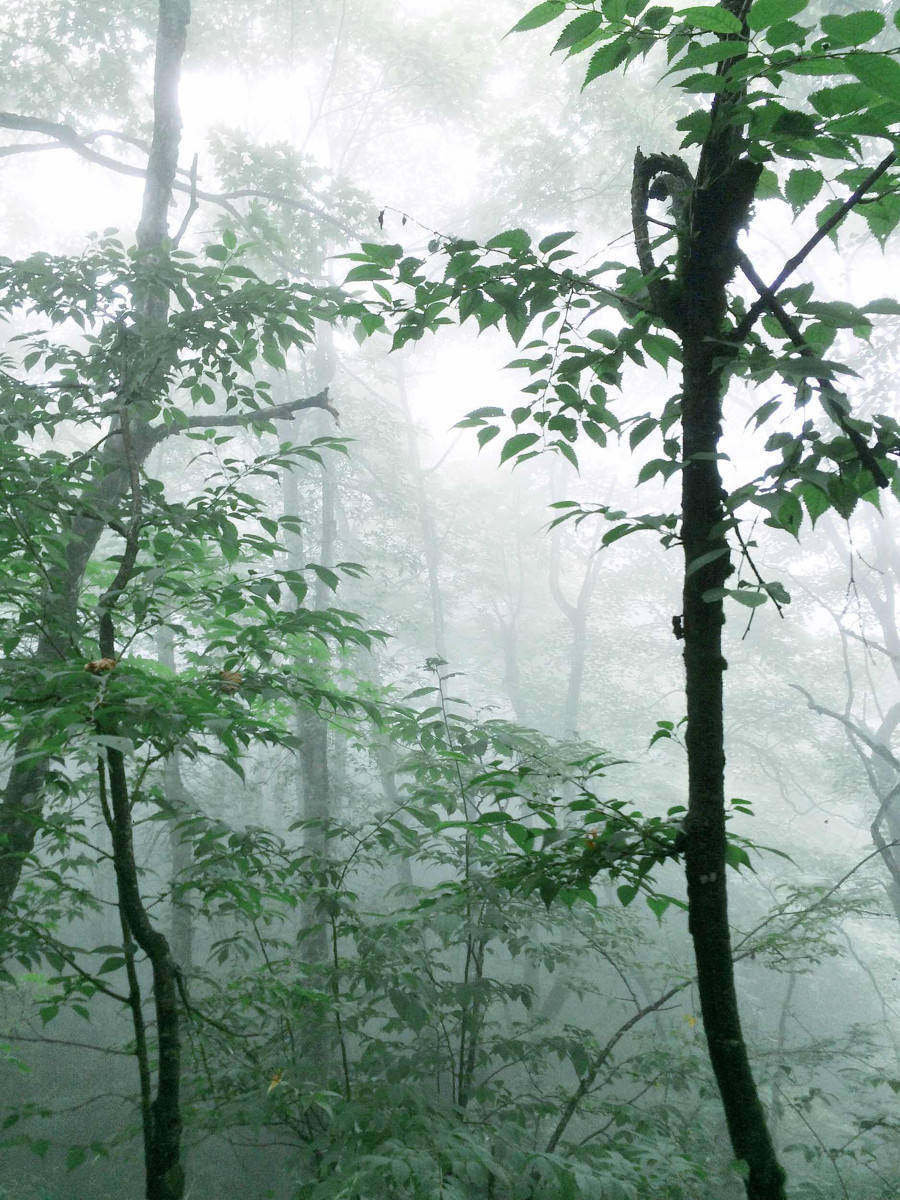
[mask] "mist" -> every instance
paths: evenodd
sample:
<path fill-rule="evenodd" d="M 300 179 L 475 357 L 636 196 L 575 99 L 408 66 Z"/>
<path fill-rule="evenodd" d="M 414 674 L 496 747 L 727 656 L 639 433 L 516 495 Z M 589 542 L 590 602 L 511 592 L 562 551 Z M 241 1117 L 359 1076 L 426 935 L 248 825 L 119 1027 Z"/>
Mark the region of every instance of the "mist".
<path fill-rule="evenodd" d="M 894 1200 L 900 1191 L 896 1098 L 900 1085 L 900 678 L 896 252 L 900 10 L 883 1 L 733 0 L 669 7 L 631 0 L 462 3 L 373 0 L 147 0 L 118 6 L 28 0 L 1 21 L 0 210 L 0 1200 Z"/>

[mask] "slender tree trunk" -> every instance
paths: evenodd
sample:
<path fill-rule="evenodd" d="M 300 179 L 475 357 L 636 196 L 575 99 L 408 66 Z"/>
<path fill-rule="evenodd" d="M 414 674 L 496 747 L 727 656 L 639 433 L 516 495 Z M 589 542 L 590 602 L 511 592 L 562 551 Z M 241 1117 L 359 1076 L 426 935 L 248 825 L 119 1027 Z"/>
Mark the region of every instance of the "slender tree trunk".
<path fill-rule="evenodd" d="M 178 889 L 188 876 L 193 860 L 191 838 L 185 835 L 182 825 L 194 808 L 190 795 L 182 779 L 178 751 L 173 751 L 166 759 L 164 773 L 165 795 L 171 814 L 168 821 L 170 860 L 171 913 L 170 922 L 170 934 L 173 956 L 180 969 L 186 974 L 191 971 L 193 947 L 193 913 L 190 905 L 179 899 Z M 159 663 L 175 672 L 174 636 L 172 630 L 164 627 L 159 632 L 157 642 Z"/>
<path fill-rule="evenodd" d="M 720 1091 L 734 1154 L 748 1164 L 747 1200 L 782 1200 L 784 1176 L 776 1157 L 749 1062 L 739 1016 L 728 917 L 725 826 L 723 676 L 726 664 L 722 654 L 723 605 L 721 599 L 708 596 L 721 588 L 731 568 L 723 530 L 724 514 L 717 458 L 721 382 L 709 363 L 716 349 L 703 339 L 684 339 L 684 408 L 683 539 L 686 567 L 683 604 L 684 654 L 688 719 L 686 737 L 689 777 L 689 793 L 685 858 L 689 909 L 689 927 L 695 950 L 700 1004 L 711 1062 Z M 698 568 L 695 561 L 718 550 L 718 556 Z"/>
<path fill-rule="evenodd" d="M 598 559 L 596 555 L 596 546 L 592 548 L 591 557 L 585 566 L 581 584 L 575 602 L 568 601 L 563 593 L 560 578 L 560 531 L 556 529 L 552 533 L 549 583 L 552 596 L 569 623 L 572 637 L 569 655 L 569 668 L 561 731 L 563 737 L 571 737 L 577 733 L 577 729 L 588 641 L 588 619 L 591 600 L 596 583 Z"/>
<path fill-rule="evenodd" d="M 723 586 L 732 569 L 726 537 L 726 515 L 718 458 L 725 384 L 722 373 L 728 284 L 737 264 L 737 232 L 746 223 L 760 168 L 743 157 L 743 137 L 734 108 L 741 96 L 725 92 L 714 101 L 709 132 L 702 147 L 687 227 L 680 236 L 679 294 L 669 306 L 669 322 L 681 337 L 683 365 L 682 420 L 682 539 L 684 552 L 683 629 L 688 724 L 686 734 L 689 786 L 685 857 L 690 929 L 696 958 L 699 998 L 710 1058 L 721 1096 L 734 1154 L 747 1165 L 746 1189 L 748 1200 L 784 1200 L 784 1173 L 777 1159 L 745 1045 L 738 1009 L 728 917 L 725 820 L 723 678 L 726 663 L 722 655 Z M 742 16 L 747 6 L 742 0 L 727 0 L 726 7 Z"/>
<path fill-rule="evenodd" d="M 425 485 L 425 472 L 422 466 L 417 435 L 411 412 L 403 367 L 399 364 L 396 374 L 400 403 L 404 419 L 410 467 L 412 474 L 421 531 L 431 611 L 434 654 L 446 660 L 447 650 L 444 608 L 440 579 L 440 544 L 435 524 L 432 505 Z"/>

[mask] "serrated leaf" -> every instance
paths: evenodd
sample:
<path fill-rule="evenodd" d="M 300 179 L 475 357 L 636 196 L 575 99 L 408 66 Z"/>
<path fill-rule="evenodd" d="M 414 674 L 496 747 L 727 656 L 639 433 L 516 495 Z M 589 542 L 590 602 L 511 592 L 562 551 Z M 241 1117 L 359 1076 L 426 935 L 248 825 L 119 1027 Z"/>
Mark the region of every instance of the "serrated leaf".
<path fill-rule="evenodd" d="M 844 65 L 856 78 L 880 94 L 894 100 L 900 100 L 900 63 L 887 56 L 873 53 L 854 53 L 846 56 L 843 60 Z"/>
<path fill-rule="evenodd" d="M 785 195 L 794 210 L 795 215 L 800 211 L 817 196 L 823 184 L 823 177 L 821 172 L 810 168 L 798 168 L 791 171 L 785 186 Z"/>
<path fill-rule="evenodd" d="M 506 441 L 500 455 L 500 462 L 501 464 L 532 446 L 540 439 L 538 433 L 528 432 L 514 435 Z"/>
<path fill-rule="evenodd" d="M 511 33 L 532 30 L 550 22 L 562 14 L 566 7 L 565 0 L 545 0 L 535 6 L 507 32 Z"/>
<path fill-rule="evenodd" d="M 748 27 L 753 30 L 760 30 L 787 19 L 803 11 L 807 6 L 808 0 L 755 0 L 747 16 Z"/>
<path fill-rule="evenodd" d="M 628 35 L 621 35 L 612 42 L 596 51 L 590 60 L 582 86 L 582 90 L 595 79 L 616 69 L 628 56 L 630 39 Z"/>
<path fill-rule="evenodd" d="M 604 22 L 604 16 L 598 11 L 589 11 L 581 14 L 565 26 L 557 42 L 553 48 L 553 52 L 569 48 L 595 32 Z"/>
<path fill-rule="evenodd" d="M 489 249 L 508 249 L 516 253 L 524 252 L 530 248 L 531 242 L 529 234 L 523 229 L 517 228 L 502 232 L 488 240 L 484 245 Z M 491 291 L 490 285 L 486 290 Z"/>
<path fill-rule="evenodd" d="M 632 451 L 648 436 L 658 427 L 658 421 L 654 418 L 648 417 L 639 421 L 632 429 L 629 434 L 629 444 Z"/>
<path fill-rule="evenodd" d="M 682 21 L 696 28 L 711 32 L 724 33 L 740 33 L 742 28 L 740 20 L 732 13 L 722 7 L 716 6 L 692 6 L 679 11 L 675 15 Z"/>
<path fill-rule="evenodd" d="M 646 333 L 640 342 L 641 348 L 663 367 L 667 368 L 668 362 L 673 358 L 679 362 L 681 358 L 681 348 L 677 341 L 666 336 L 652 333 Z"/>
<path fill-rule="evenodd" d="M 842 47 L 862 44 L 877 36 L 885 26 L 885 19 L 882 14 L 872 10 L 863 10 L 844 15 L 827 14 L 821 18 L 821 27 L 833 47 Z"/>
<path fill-rule="evenodd" d="M 873 313 L 883 315 L 900 315 L 900 302 L 891 298 L 880 298 L 865 305 L 863 311 L 867 313 Z"/>

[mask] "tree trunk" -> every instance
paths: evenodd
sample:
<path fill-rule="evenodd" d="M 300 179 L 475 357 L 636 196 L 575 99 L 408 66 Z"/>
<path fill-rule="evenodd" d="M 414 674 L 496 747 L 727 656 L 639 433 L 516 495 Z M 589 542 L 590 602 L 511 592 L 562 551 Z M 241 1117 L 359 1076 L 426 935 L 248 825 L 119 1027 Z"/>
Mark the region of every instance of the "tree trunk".
<path fill-rule="evenodd" d="M 440 543 L 434 519 L 433 508 L 425 486 L 426 472 L 422 466 L 417 433 L 412 416 L 402 363 L 395 370 L 401 409 L 403 414 L 410 468 L 412 475 L 422 538 L 422 546 L 428 582 L 434 652 L 438 658 L 447 659 L 446 631 L 443 599 L 440 580 Z"/>
<path fill-rule="evenodd" d="M 682 421 L 682 539 L 684 551 L 683 625 L 686 684 L 689 791 L 685 856 L 690 930 L 696 958 L 699 998 L 710 1058 L 719 1089 L 734 1154 L 747 1165 L 746 1189 L 748 1200 L 784 1200 L 784 1172 L 777 1159 L 749 1061 L 738 1011 L 728 917 L 725 822 L 723 676 L 726 664 L 722 654 L 723 586 L 731 570 L 726 532 L 726 514 L 718 459 L 724 391 L 722 360 L 727 353 L 725 319 L 728 285 L 737 263 L 737 234 L 747 219 L 760 168 L 742 156 L 743 141 L 734 106 L 739 97 L 726 91 L 717 96 L 697 170 L 688 227 L 679 236 L 678 294 L 668 299 L 668 322 L 681 337 L 683 364 Z M 746 4 L 732 0 L 726 6 L 742 16 Z"/>
<path fill-rule="evenodd" d="M 567 600 L 563 593 L 560 580 L 560 532 L 558 528 L 552 533 L 549 583 L 552 596 L 569 623 L 572 637 L 569 656 L 569 667 L 562 721 L 561 733 L 564 738 L 572 737 L 577 734 L 578 721 L 588 642 L 588 619 L 591 599 L 596 585 L 598 562 L 596 541 L 591 551 L 591 555 L 585 567 L 578 593 L 574 603 Z"/>
<path fill-rule="evenodd" d="M 192 843 L 189 836 L 185 836 L 183 823 L 195 807 L 182 778 L 178 751 L 174 751 L 166 758 L 164 777 L 166 803 L 170 811 L 168 826 L 170 854 L 170 878 L 171 900 L 170 935 L 173 957 L 183 973 L 188 974 L 192 966 L 193 942 L 193 914 L 191 906 L 179 898 L 178 888 L 187 878 L 193 862 Z M 159 631 L 157 642 L 159 663 L 175 673 L 174 635 L 171 629 L 163 627 Z"/>

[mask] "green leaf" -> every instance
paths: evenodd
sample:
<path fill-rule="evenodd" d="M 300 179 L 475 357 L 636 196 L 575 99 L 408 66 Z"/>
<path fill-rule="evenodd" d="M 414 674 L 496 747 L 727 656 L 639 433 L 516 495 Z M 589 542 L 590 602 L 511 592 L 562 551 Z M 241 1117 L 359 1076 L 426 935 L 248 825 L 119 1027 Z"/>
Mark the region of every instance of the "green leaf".
<path fill-rule="evenodd" d="M 666 368 L 670 359 L 674 358 L 679 363 L 681 359 L 681 349 L 679 343 L 666 336 L 647 332 L 641 340 L 640 344 L 643 350 L 662 366 Z"/>
<path fill-rule="evenodd" d="M 589 11 L 583 13 L 566 25 L 553 49 L 554 52 L 571 47 L 594 33 L 604 22 L 604 16 L 598 11 Z"/>
<path fill-rule="evenodd" d="M 823 184 L 823 177 L 820 171 L 810 168 L 798 168 L 791 171 L 785 186 L 785 195 L 796 215 L 817 196 Z"/>
<path fill-rule="evenodd" d="M 616 893 L 619 900 L 622 905 L 627 907 L 632 902 L 639 890 L 637 886 L 633 885 L 623 885 L 618 887 Z"/>
<path fill-rule="evenodd" d="M 323 582 L 333 591 L 337 590 L 340 581 L 338 575 L 332 570 L 322 565 L 310 563 L 307 567 L 312 570 L 321 581 Z"/>
<path fill-rule="evenodd" d="M 661 925 L 663 915 L 671 904 L 671 898 L 664 895 L 649 895 L 645 897 L 647 905 L 654 914 Z"/>
<path fill-rule="evenodd" d="M 523 850 L 527 852 L 531 849 L 535 836 L 532 830 L 525 826 L 514 822 L 511 822 L 505 825 L 505 831 L 516 844 Z"/>
<path fill-rule="evenodd" d="M 789 20 L 784 20 L 770 26 L 765 35 L 765 39 L 774 50 L 788 45 L 795 44 L 800 47 L 804 46 L 807 36 L 807 30 L 796 22 Z M 815 62 L 824 60 L 800 60 Z"/>
<path fill-rule="evenodd" d="M 775 411 L 777 411 L 781 404 L 780 400 L 776 398 L 765 403 L 758 407 L 745 424 L 745 428 L 753 421 L 756 429 L 763 425 Z"/>
<path fill-rule="evenodd" d="M 529 234 L 524 230 L 518 228 L 505 231 L 493 237 L 485 244 L 487 249 L 508 249 L 516 253 L 521 253 L 528 250 L 532 244 Z M 491 293 L 489 285 L 487 289 Z"/>
<path fill-rule="evenodd" d="M 507 461 L 533 445 L 540 439 L 537 433 L 529 432 L 516 434 L 507 440 L 501 452 L 500 459 L 501 464 Z"/>
<path fill-rule="evenodd" d="M 623 34 L 607 45 L 597 50 L 591 58 L 582 86 L 582 90 L 595 79 L 616 69 L 625 59 L 628 55 L 630 47 L 630 36 Z"/>
<path fill-rule="evenodd" d="M 829 14 L 822 17 L 821 26 L 833 48 L 861 44 L 874 38 L 885 27 L 885 19 L 882 14 L 872 10 L 864 10 L 844 15 Z"/>
<path fill-rule="evenodd" d="M 87 1157 L 87 1152 L 83 1147 L 72 1145 L 67 1148 L 66 1157 L 66 1169 L 70 1171 L 75 1169 L 84 1163 Z"/>
<path fill-rule="evenodd" d="M 554 249 L 575 235 L 576 231 L 564 231 L 549 235 L 541 240 L 538 245 L 538 249 L 540 253 L 545 254 Z"/>
<path fill-rule="evenodd" d="M 544 0 L 533 8 L 510 29 L 508 33 L 532 30 L 550 22 L 562 14 L 566 7 L 565 0 Z"/>
<path fill-rule="evenodd" d="M 389 271 L 382 267 L 377 265 L 363 264 L 350 270 L 343 281 L 346 283 L 358 281 L 390 280 L 391 276 Z"/>
<path fill-rule="evenodd" d="M 900 63 L 887 56 L 873 53 L 855 53 L 846 56 L 843 61 L 845 66 L 856 78 L 880 94 L 894 100 L 900 100 Z"/>
<path fill-rule="evenodd" d="M 637 422 L 629 434 L 629 444 L 632 451 L 648 436 L 657 428 L 658 422 L 656 418 L 647 417 Z"/>
<path fill-rule="evenodd" d="M 742 847 L 731 842 L 726 844 L 725 853 L 725 860 L 727 865 L 735 869 L 742 867 L 749 867 L 752 871 L 752 863 L 746 851 Z"/>
<path fill-rule="evenodd" d="M 716 560 L 729 553 L 729 546 L 721 546 L 705 552 L 690 561 L 685 570 L 685 578 L 689 577 L 709 563 Z"/>
<path fill-rule="evenodd" d="M 782 22 L 804 10 L 807 6 L 808 0 L 755 0 L 747 16 L 748 27 L 753 30 L 762 30 L 778 22 Z"/>
<path fill-rule="evenodd" d="M 865 305 L 863 311 L 867 313 L 872 313 L 884 315 L 900 315 L 900 301 L 890 298 L 880 298 Z"/>
<path fill-rule="evenodd" d="M 707 31 L 721 33 L 740 33 L 742 28 L 740 20 L 732 13 L 717 5 L 712 7 L 706 6 L 692 6 L 680 11 L 675 14 L 679 19 L 692 26 Z"/>
<path fill-rule="evenodd" d="M 747 607 L 754 608 L 758 607 L 766 602 L 767 597 L 765 593 L 758 590 L 746 588 L 739 589 L 727 589 L 726 594 L 738 602 Z"/>
<path fill-rule="evenodd" d="M 499 427 L 495 426 L 486 426 L 478 430 L 477 437 L 478 444 L 480 449 L 484 447 L 487 443 L 499 434 Z"/>

